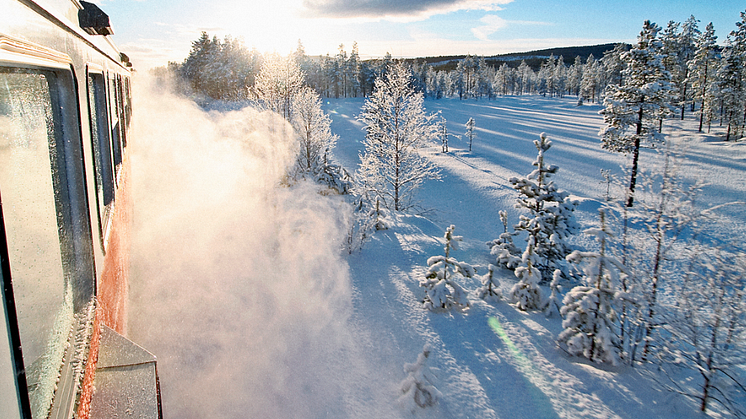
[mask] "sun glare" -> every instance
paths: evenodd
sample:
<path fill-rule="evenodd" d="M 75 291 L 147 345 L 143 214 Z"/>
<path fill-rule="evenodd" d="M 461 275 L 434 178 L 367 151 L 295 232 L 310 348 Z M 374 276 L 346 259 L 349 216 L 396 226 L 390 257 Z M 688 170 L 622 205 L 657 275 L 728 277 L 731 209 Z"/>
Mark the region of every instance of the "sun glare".
<path fill-rule="evenodd" d="M 238 2 L 234 4 L 233 12 L 226 23 L 226 32 L 234 36 L 243 38 L 245 43 L 249 48 L 254 47 L 261 52 L 276 52 L 282 54 L 286 54 L 296 49 L 298 40 L 304 34 L 307 23 L 299 14 L 301 1 L 291 0 L 284 0 L 271 2 Z"/>

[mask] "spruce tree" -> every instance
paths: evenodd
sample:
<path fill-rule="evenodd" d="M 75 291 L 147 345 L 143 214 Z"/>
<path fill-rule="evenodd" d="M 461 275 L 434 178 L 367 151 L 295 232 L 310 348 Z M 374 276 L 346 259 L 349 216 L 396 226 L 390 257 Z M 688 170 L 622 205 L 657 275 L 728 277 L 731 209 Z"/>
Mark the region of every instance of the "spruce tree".
<path fill-rule="evenodd" d="M 535 169 L 525 178 L 512 178 L 508 180 L 519 193 L 517 207 L 529 210 L 529 215 L 521 215 L 519 223 L 515 227 L 515 231 L 524 231 L 533 238 L 534 246 L 533 252 L 537 255 L 537 260 L 534 266 L 540 273 L 540 278 L 548 280 L 551 274 L 571 251 L 566 240 L 577 231 L 577 225 L 574 218 L 574 210 L 577 203 L 569 198 L 569 194 L 558 189 L 550 177 L 558 171 L 558 166 L 545 164 L 544 153 L 549 150 L 552 144 L 545 133 L 540 133 L 540 139 L 533 141 L 538 151 L 537 158 L 533 163 Z"/>
<path fill-rule="evenodd" d="M 618 364 L 621 354 L 621 346 L 616 331 L 616 294 L 621 276 L 625 270 L 621 263 L 608 254 L 608 239 L 612 234 L 607 225 L 604 212 L 600 210 L 600 228 L 587 229 L 584 233 L 595 237 L 600 247 L 597 252 L 583 252 L 576 250 L 567 256 L 568 261 L 575 263 L 584 263 L 583 285 L 574 287 L 564 298 L 561 313 L 565 319 L 562 324 L 564 329 L 558 337 L 558 342 L 572 355 L 585 357 L 594 362 Z"/>
<path fill-rule="evenodd" d="M 492 302 L 498 301 L 503 297 L 499 287 L 499 283 L 494 274 L 496 267 L 490 263 L 488 266 L 488 273 L 482 278 L 482 286 L 477 289 L 477 296 L 485 301 Z"/>
<path fill-rule="evenodd" d="M 460 308 L 469 307 L 465 292 L 454 279 L 457 274 L 467 278 L 472 278 L 476 271 L 471 265 L 461 262 L 450 256 L 451 250 L 458 250 L 457 242 L 463 241 L 463 237 L 453 235 L 456 226 L 452 225 L 445 230 L 445 256 L 432 256 L 427 261 L 428 269 L 425 279 L 420 282 L 420 286 L 425 288 L 426 294 L 423 305 L 430 310 L 436 311 L 447 310 L 455 307 Z"/>
<path fill-rule="evenodd" d="M 541 274 L 537 267 L 539 259 L 535 252 L 534 236 L 529 236 L 526 248 L 521 259 L 521 264 L 515 269 L 515 275 L 519 280 L 511 289 L 509 295 L 512 302 L 515 303 L 517 308 L 524 311 L 540 309 L 543 305 L 543 295 L 538 283 L 541 278 Z"/>

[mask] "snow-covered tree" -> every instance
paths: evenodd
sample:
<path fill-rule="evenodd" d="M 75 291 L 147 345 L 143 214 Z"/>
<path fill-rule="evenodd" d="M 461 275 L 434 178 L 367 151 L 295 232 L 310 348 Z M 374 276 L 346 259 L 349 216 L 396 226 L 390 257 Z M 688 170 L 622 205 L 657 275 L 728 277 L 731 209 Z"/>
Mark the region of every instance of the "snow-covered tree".
<path fill-rule="evenodd" d="M 695 50 L 693 58 L 688 62 L 689 70 L 689 78 L 693 91 L 693 101 L 700 103 L 699 133 L 701 132 L 705 118 L 705 110 L 713 107 L 706 102 L 714 100 L 713 95 L 708 94 L 710 91 L 715 80 L 715 76 L 717 68 L 717 46 L 715 33 L 713 24 L 710 22 L 706 27 L 705 31 L 698 35 L 695 40 Z"/>
<path fill-rule="evenodd" d="M 294 96 L 292 106 L 294 110 L 291 122 L 299 139 L 300 147 L 297 159 L 297 169 L 302 173 L 307 173 L 314 176 L 321 171 L 324 159 L 335 145 L 338 137 L 331 133 L 331 121 L 321 108 L 321 101 L 317 93 L 309 87 L 304 87 Z"/>
<path fill-rule="evenodd" d="M 262 67 L 257 77 L 252 90 L 254 98 L 260 106 L 283 116 L 286 120 L 291 121 L 293 117 L 293 99 L 301 90 L 304 85 L 305 78 L 298 64 L 292 56 L 283 57 L 276 54 L 265 56 Z"/>
<path fill-rule="evenodd" d="M 490 249 L 490 253 L 498 258 L 496 261 L 498 265 L 511 269 L 515 269 L 521 261 L 519 248 L 515 246 L 513 239 L 518 233 L 514 232 L 509 232 L 507 227 L 508 223 L 507 212 L 502 209 L 499 213 L 500 220 L 503 225 L 503 231 L 498 239 L 493 240 L 486 243 Z"/>
<path fill-rule="evenodd" d="M 569 198 L 569 194 L 558 189 L 550 177 L 558 171 L 558 166 L 545 164 L 544 153 L 549 150 L 552 144 L 545 133 L 541 133 L 539 140 L 533 141 L 538 151 L 537 158 L 533 163 L 535 169 L 525 178 L 514 178 L 508 179 L 513 188 L 519 192 L 517 207 L 527 209 L 530 215 L 521 215 L 519 223 L 515 227 L 515 231 L 525 231 L 532 238 L 534 243 L 532 251 L 537 255 L 537 261 L 534 265 L 534 269 L 539 270 L 541 278 L 548 279 L 553 271 L 560 266 L 566 255 L 571 252 L 566 240 L 575 233 L 578 228 L 574 218 L 574 210 L 577 203 Z"/>
<path fill-rule="evenodd" d="M 442 153 L 448 153 L 449 151 L 447 120 L 443 117 L 441 117 L 440 129 L 441 149 Z"/>
<path fill-rule="evenodd" d="M 622 58 L 626 48 L 626 44 L 622 43 L 618 43 L 611 51 L 606 51 L 601 59 L 605 73 L 604 82 L 605 80 L 604 86 L 610 84 L 623 85 L 623 77 L 622 72 L 626 65 L 625 61 Z"/>
<path fill-rule="evenodd" d="M 596 103 L 597 93 L 599 89 L 600 82 L 599 78 L 600 68 L 598 61 L 596 61 L 592 53 L 590 54 L 586 61 L 586 63 L 584 67 L 580 85 L 580 94 L 584 100 L 589 100 Z"/>
<path fill-rule="evenodd" d="M 624 85 L 608 85 L 604 95 L 604 109 L 600 112 L 604 119 L 604 125 L 598 134 L 602 137 L 602 148 L 611 151 L 625 153 L 632 153 L 632 164 L 627 205 L 633 206 L 636 180 L 638 171 L 639 151 L 642 144 L 657 144 L 665 140 L 659 129 L 660 122 L 671 113 L 670 105 L 673 91 L 670 73 L 664 68 L 661 43 L 657 35 L 660 29 L 656 24 L 645 21 L 636 45 L 622 56 L 627 65 L 623 71 Z"/>
<path fill-rule="evenodd" d="M 718 79 L 718 92 L 720 96 L 724 121 L 727 125 L 726 141 L 730 140 L 732 136 L 738 139 L 742 133 L 742 128 L 744 124 L 744 114 L 746 107 L 746 82 L 744 79 L 744 65 L 746 65 L 746 57 L 738 51 L 733 44 L 729 42 L 726 46 L 717 75 Z"/>
<path fill-rule="evenodd" d="M 420 282 L 420 286 L 425 288 L 426 295 L 422 304 L 431 311 L 448 310 L 454 307 L 463 308 L 468 306 L 466 293 L 454 279 L 457 274 L 467 278 L 472 278 L 476 271 L 469 263 L 461 262 L 450 256 L 450 251 L 459 249 L 457 243 L 463 240 L 462 236 L 453 235 L 456 226 L 452 225 L 447 228 L 444 236 L 445 240 L 445 255 L 432 256 L 427 260 L 428 270 L 425 278 Z"/>
<path fill-rule="evenodd" d="M 741 12 L 741 22 L 736 23 L 737 29 L 729 34 L 723 54 L 721 66 L 718 72 L 719 84 L 719 92 L 722 102 L 724 120 L 728 125 L 726 141 L 732 136 L 737 139 L 743 136 L 746 113 L 746 68 L 746 22 L 746 12 Z"/>
<path fill-rule="evenodd" d="M 498 281 L 494 274 L 496 267 L 489 263 L 487 274 L 482 279 L 482 286 L 477 289 L 477 297 L 489 302 L 494 302 L 499 301 L 502 297 Z"/>
<path fill-rule="evenodd" d="M 416 363 L 404 364 L 404 371 L 407 375 L 400 385 L 401 394 L 398 400 L 400 405 L 411 413 L 415 412 L 419 409 L 427 408 L 435 405 L 442 396 L 442 394 L 435 386 L 435 376 L 427 364 L 431 351 L 430 346 L 426 344 L 423 348 L 423 351 L 419 354 Z"/>
<path fill-rule="evenodd" d="M 571 355 L 585 357 L 594 362 L 618 364 L 621 354 L 621 346 L 616 331 L 617 316 L 616 311 L 616 294 L 619 288 L 620 276 L 625 274 L 625 269 L 622 263 L 608 254 L 607 241 L 612 234 L 605 221 L 605 213 L 600 211 L 600 228 L 587 229 L 583 233 L 595 237 L 600 247 L 597 252 L 583 252 L 575 249 L 566 259 L 573 263 L 584 263 L 583 285 L 574 287 L 564 298 L 561 313 L 565 319 L 562 324 L 564 329 L 558 337 L 558 343 L 566 348 Z"/>
<path fill-rule="evenodd" d="M 702 219 L 708 212 L 696 207 L 697 199 L 702 186 L 702 181 L 689 185 L 681 178 L 678 158 L 669 148 L 661 153 L 662 171 L 658 176 L 642 176 L 637 204 L 631 208 L 624 206 L 616 211 L 626 214 L 630 224 L 640 227 L 626 241 L 622 256 L 628 277 L 622 287 L 628 294 L 633 305 L 627 305 L 626 324 L 623 336 L 629 361 L 635 361 L 641 351 L 640 361 L 648 361 L 653 350 L 657 347 L 658 327 L 662 322 L 661 316 L 665 313 L 665 307 L 661 306 L 661 295 L 670 283 L 666 280 L 680 270 L 677 264 L 682 246 L 696 234 Z"/>
<path fill-rule="evenodd" d="M 668 338 L 660 351 L 661 365 L 671 379 L 668 389 L 696 400 L 701 411 L 706 411 L 713 403 L 717 403 L 736 417 L 744 417 L 746 413 L 743 402 L 746 397 L 746 379 L 742 367 L 746 361 L 743 348 L 746 343 L 746 254 L 736 249 L 727 250 L 700 245 L 693 247 L 687 254 L 689 262 L 682 280 L 675 286 L 676 305 L 669 312 L 664 323 L 665 334 Z M 682 376 L 681 370 L 692 372 L 697 379 L 696 384 L 674 378 Z"/>
<path fill-rule="evenodd" d="M 515 303 L 517 308 L 523 311 L 540 309 L 543 305 L 543 295 L 538 283 L 541 278 L 541 274 L 537 268 L 538 258 L 534 250 L 534 236 L 529 236 L 527 246 L 521 258 L 521 263 L 515 270 L 515 276 L 520 279 L 511 289 L 509 294 L 511 302 Z"/>
<path fill-rule="evenodd" d="M 469 119 L 465 125 L 466 129 L 466 134 L 465 134 L 469 141 L 469 151 L 472 151 L 472 145 L 475 134 L 474 130 L 475 128 L 475 122 L 473 118 L 469 118 Z"/>
<path fill-rule="evenodd" d="M 439 172 L 432 162 L 420 154 L 420 149 L 434 139 L 438 135 L 439 125 L 436 120 L 437 115 L 426 115 L 423 106 L 423 94 L 414 92 L 411 83 L 409 70 L 400 63 L 391 67 L 382 78 L 376 80 L 374 91 L 364 104 L 359 120 L 366 125 L 365 150 L 360 157 L 361 161 L 356 178 L 363 192 L 374 199 L 378 198 L 385 207 L 398 211 L 404 211 L 415 205 L 414 196 L 417 190 L 426 179 L 439 179 Z"/>
<path fill-rule="evenodd" d="M 561 312 L 562 304 L 559 298 L 560 296 L 561 287 L 559 283 L 562 277 L 562 270 L 556 269 L 553 274 L 553 278 L 550 284 L 550 295 L 547 300 L 544 309 L 544 313 L 546 317 L 561 316 Z"/>

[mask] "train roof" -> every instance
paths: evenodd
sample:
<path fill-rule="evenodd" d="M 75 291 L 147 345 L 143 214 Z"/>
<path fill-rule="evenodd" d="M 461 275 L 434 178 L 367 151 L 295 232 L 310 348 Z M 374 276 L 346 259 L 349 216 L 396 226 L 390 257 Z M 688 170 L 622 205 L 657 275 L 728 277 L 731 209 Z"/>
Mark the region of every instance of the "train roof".
<path fill-rule="evenodd" d="M 81 0 L 17 0 L 23 4 L 70 32 L 83 39 L 116 61 L 121 63 L 126 67 L 131 67 L 128 56 L 122 53 L 109 36 L 114 34 L 114 30 L 111 25 L 109 16 L 94 3 Z"/>

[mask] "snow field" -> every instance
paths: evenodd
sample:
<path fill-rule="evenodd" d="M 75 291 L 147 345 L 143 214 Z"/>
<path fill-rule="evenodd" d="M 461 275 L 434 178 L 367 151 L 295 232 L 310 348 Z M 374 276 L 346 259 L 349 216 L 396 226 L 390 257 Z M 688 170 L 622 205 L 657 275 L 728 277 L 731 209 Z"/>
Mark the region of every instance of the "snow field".
<path fill-rule="evenodd" d="M 440 111 L 448 122 L 450 153 L 442 153 L 438 143 L 423 151 L 441 168 L 442 182 L 427 182 L 418 195 L 424 216 L 408 215 L 387 221 L 390 230 L 376 232 L 362 250 L 349 258 L 354 296 L 352 321 L 380 336 L 380 349 L 389 343 L 409 356 L 392 353 L 392 362 L 411 363 L 426 342 L 433 348 L 430 365 L 439 369 L 439 389 L 444 395 L 440 410 L 432 417 L 579 418 L 698 417 L 694 402 L 661 390 L 652 379 L 635 368 L 600 366 L 568 356 L 555 345 L 561 326 L 561 318 L 546 319 L 541 312 L 522 313 L 505 302 L 489 304 L 477 299 L 473 291 L 481 285 L 477 277 L 486 274 L 488 263 L 495 263 L 485 243 L 503 233 L 497 211 L 507 210 L 510 227 L 518 221 L 519 210 L 515 208 L 516 194 L 507 179 L 529 173 L 537 152 L 533 142 L 544 131 L 554 145 L 545 155 L 546 163 L 560 166 L 553 182 L 581 202 L 575 214 L 582 229 L 598 226 L 598 210 L 605 199 L 607 185 L 600 170 L 605 169 L 627 181 L 621 167 L 628 161 L 624 155 L 603 151 L 597 134 L 603 122 L 597 105 L 576 106 L 576 100 L 525 96 L 485 101 L 433 100 L 424 102 L 428 112 Z M 666 120 L 664 129 L 673 143 L 681 144 L 688 152 L 681 169 L 688 183 L 704 176 L 711 184 L 704 191 L 699 205 L 704 208 L 746 198 L 746 187 L 741 180 L 746 156 L 745 143 L 722 143 L 716 135 L 718 127 L 709 135 L 696 133 L 696 121 L 691 117 L 684 121 Z M 452 256 L 478 267 L 478 276 L 461 284 L 469 293 L 470 308 L 464 313 L 431 313 L 420 306 L 425 291 L 418 286 L 426 271 L 427 258 L 442 253 L 442 230 L 452 223 L 464 240 Z M 332 130 L 340 137 L 334 156 L 348 168 L 356 167 L 364 136 L 361 124 L 356 119 L 362 99 L 328 100 L 324 107 L 333 119 Z M 719 208 L 722 234 L 743 234 L 746 215 L 743 204 Z M 642 150 L 641 167 L 648 171 L 658 170 L 662 160 L 654 150 Z M 504 296 L 517 279 L 507 270 L 496 271 Z M 476 122 L 476 136 L 470 153 L 463 124 L 472 116 Z M 594 238 L 579 234 L 570 241 L 579 248 L 595 248 Z M 621 191 L 612 185 L 610 195 L 618 197 Z M 520 235 L 515 242 L 521 248 L 525 242 Z"/>

